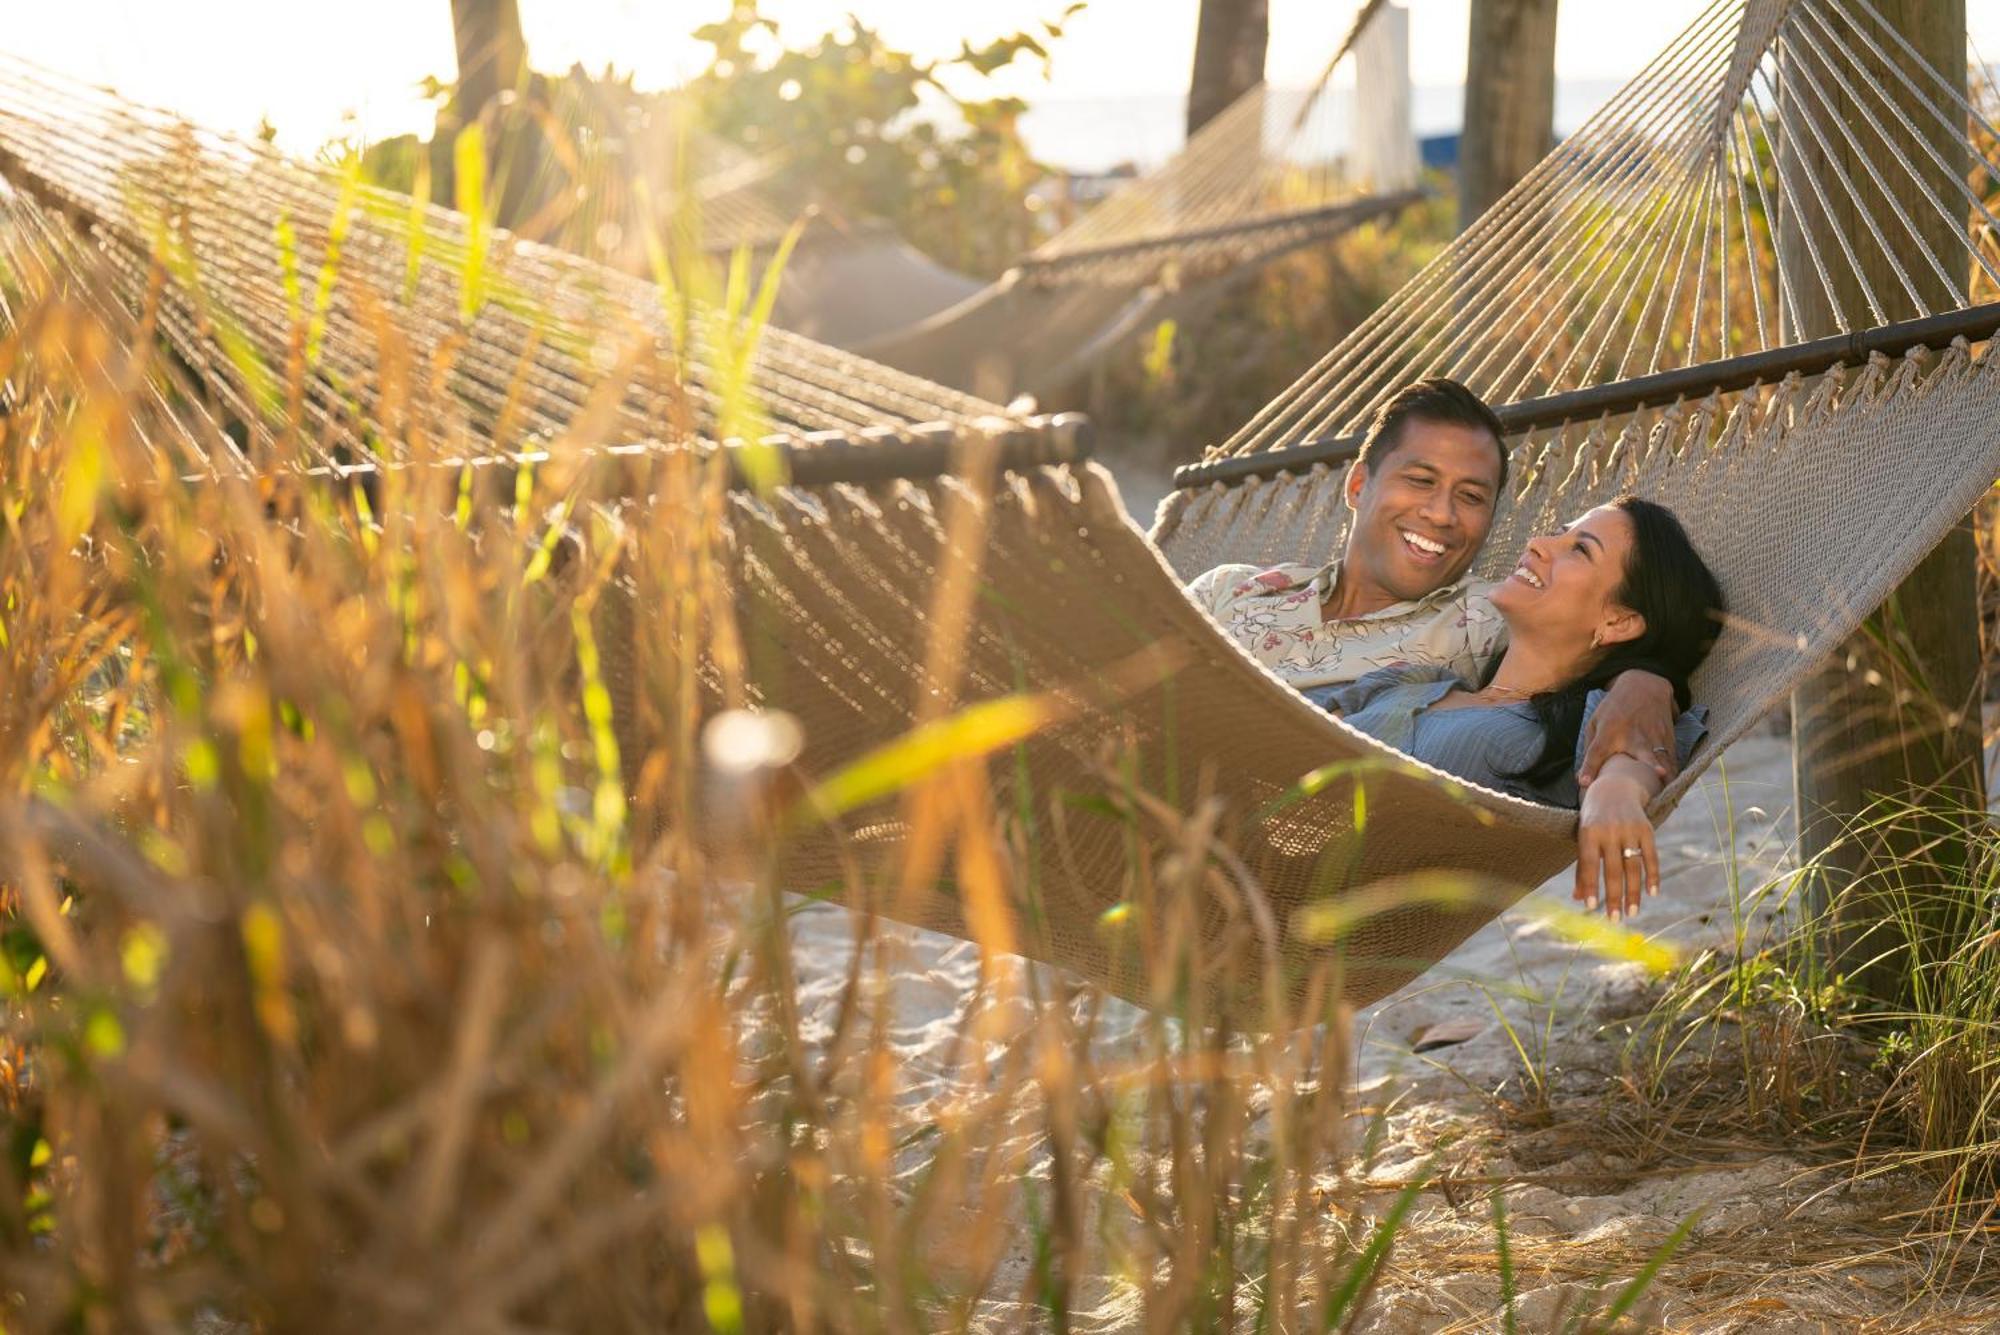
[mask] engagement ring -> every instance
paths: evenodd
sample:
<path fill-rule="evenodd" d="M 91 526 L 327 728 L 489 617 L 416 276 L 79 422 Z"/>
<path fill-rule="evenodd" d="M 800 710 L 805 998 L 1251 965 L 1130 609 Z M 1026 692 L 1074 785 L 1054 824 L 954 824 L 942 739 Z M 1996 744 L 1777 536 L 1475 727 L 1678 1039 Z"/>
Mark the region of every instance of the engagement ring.
<path fill-rule="evenodd" d="M 1642 849 L 1635 847 L 1626 847 L 1622 849 L 1623 858 L 1630 859 L 1641 857 Z"/>

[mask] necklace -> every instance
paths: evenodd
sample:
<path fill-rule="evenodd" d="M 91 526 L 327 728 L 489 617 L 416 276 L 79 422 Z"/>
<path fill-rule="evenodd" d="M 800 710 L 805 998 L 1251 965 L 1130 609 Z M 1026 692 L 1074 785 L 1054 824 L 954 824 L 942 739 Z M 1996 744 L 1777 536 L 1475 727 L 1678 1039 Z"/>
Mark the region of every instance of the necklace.
<path fill-rule="evenodd" d="M 1518 701 L 1530 698 L 1536 692 L 1518 688 L 1498 687 L 1490 685 L 1474 693 L 1476 698 L 1503 701 Z"/>

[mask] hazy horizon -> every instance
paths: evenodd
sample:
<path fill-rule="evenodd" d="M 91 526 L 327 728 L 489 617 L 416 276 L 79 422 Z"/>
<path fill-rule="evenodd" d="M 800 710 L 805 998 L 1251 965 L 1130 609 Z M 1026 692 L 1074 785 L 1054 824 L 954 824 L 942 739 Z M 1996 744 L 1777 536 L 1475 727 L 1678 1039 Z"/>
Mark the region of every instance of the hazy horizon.
<path fill-rule="evenodd" d="M 132 0 L 73 0 L 14 13 L 0 50 L 213 127 L 247 134 L 268 118 L 285 148 L 306 153 L 344 135 L 374 140 L 406 132 L 428 133 L 435 110 L 418 93 L 425 77 L 451 78 L 455 68 L 448 0 L 348 0 L 341 23 L 319 22 L 311 9 L 245 0 L 190 0 L 169 6 Z M 1023 97 L 1036 109 L 1025 128 L 1036 154 L 1057 165 L 1095 171 L 1125 160 L 1151 166 L 1179 147 L 1179 115 L 1161 112 L 1184 98 L 1200 0 L 1093 0 L 1054 44 L 1046 78 L 1035 63 L 1005 73 L 990 88 Z M 689 35 L 700 24 L 726 13 L 730 0 L 664 5 L 638 0 L 519 0 L 531 65 L 546 72 L 613 66 L 644 88 L 672 87 L 703 67 L 708 49 Z M 855 18 L 927 61 L 1062 14 L 1067 0 L 988 0 L 973 11 L 921 0 L 760 0 L 787 45 L 807 42 Z M 1659 0 L 1641 7 L 1570 2 L 1558 11 L 1558 129 L 1569 130 L 1709 6 L 1700 0 Z M 1419 134 L 1454 128 L 1464 74 L 1469 0 L 1410 0 L 1411 66 Z M 1272 0 L 1268 78 L 1280 87 L 1310 86 L 1354 19 L 1356 0 Z M 2000 4 L 1967 16 L 1976 50 L 2000 49 Z M 1086 105 L 1102 109 L 1094 122 L 1069 110 Z M 1351 82 L 1351 66 L 1336 77 L 1337 87 Z"/>

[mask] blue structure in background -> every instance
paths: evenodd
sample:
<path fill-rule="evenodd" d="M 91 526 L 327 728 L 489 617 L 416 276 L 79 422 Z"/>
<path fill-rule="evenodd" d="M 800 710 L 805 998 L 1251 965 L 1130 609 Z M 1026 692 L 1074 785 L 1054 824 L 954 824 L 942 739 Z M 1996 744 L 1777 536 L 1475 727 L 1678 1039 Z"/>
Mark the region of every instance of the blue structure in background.
<path fill-rule="evenodd" d="M 1426 169 L 1454 170 L 1458 163 L 1461 133 L 1455 132 L 1425 136 L 1419 139 L 1419 153 L 1422 167 Z"/>

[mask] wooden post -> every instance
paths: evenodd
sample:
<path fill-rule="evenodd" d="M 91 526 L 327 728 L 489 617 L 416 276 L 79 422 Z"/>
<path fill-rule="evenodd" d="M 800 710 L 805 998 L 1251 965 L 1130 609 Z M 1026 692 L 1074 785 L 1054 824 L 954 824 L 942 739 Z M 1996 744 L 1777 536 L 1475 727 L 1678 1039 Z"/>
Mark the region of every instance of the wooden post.
<path fill-rule="evenodd" d="M 458 104 L 460 124 L 471 124 L 494 97 L 518 87 L 527 59 L 516 0 L 450 0 L 458 71 L 458 85 L 454 100 Z"/>
<path fill-rule="evenodd" d="M 1557 0 L 1471 0 L 1462 133 L 1459 148 L 1460 231 L 1469 226 L 1553 148 L 1554 64 Z"/>
<path fill-rule="evenodd" d="M 1908 913 L 1910 898 L 1950 886 L 1967 850 L 1953 835 L 1952 815 L 1984 810 L 1975 542 L 1969 519 L 1950 534 L 1856 635 L 1796 691 L 1792 699 L 1796 804 L 1802 858 L 1819 857 L 1826 871 L 1809 903 L 1833 908 L 1832 961 L 1872 996 L 1893 1006 L 1908 1001 L 1909 967 L 1931 933 Z M 1778 239 L 1795 298 L 1784 310 L 1788 338 L 1813 337 L 1876 321 L 1862 296 L 1864 279 L 1891 321 L 1918 315 L 1901 282 L 1869 243 L 1865 218 L 1875 216 L 1892 238 L 1904 232 L 1867 169 L 1870 161 L 1905 201 L 1933 254 L 1956 259 L 1947 284 L 1919 252 L 1896 257 L 1934 311 L 1963 304 L 1969 271 L 1960 212 L 1945 216 L 1923 199 L 1864 115 L 1851 108 L 1836 79 L 1808 67 L 1793 75 L 1780 38 L 1780 159 L 1787 181 Z M 1876 10 L 1962 94 L 1966 71 L 1965 0 L 1876 0 Z M 1855 834 L 1855 823 L 1884 799 L 1923 805 L 1935 818 L 1866 834 Z M 1807 237 L 1824 253 L 1840 234 L 1856 239 L 1865 264 L 1829 263 L 1834 302 L 1830 304 L 1811 263 Z M 1867 53 L 1849 48 L 1848 55 L 1864 63 L 1854 86 L 1908 101 L 1903 85 Z M 1908 130 L 1874 98 L 1873 116 L 1895 138 L 1895 158 L 1923 159 Z M 1909 123 L 1938 137 L 1944 162 L 1958 162 L 1937 117 L 1913 110 Z M 1956 199 L 1947 176 L 1923 184 L 1936 199 Z M 1918 74 L 1918 85 L 1936 90 L 1930 75 Z M 1823 205 L 1806 184 L 1820 181 Z"/>
<path fill-rule="evenodd" d="M 1268 44 L 1268 0 L 1200 0 L 1196 49 L 1187 105 L 1186 133 L 1189 138 L 1238 98 L 1263 81 Z"/>
<path fill-rule="evenodd" d="M 566 179 L 545 179 L 543 168 L 551 158 L 543 124 L 529 107 L 495 105 L 502 93 L 534 94 L 528 74 L 527 54 L 516 0 L 450 0 L 459 80 L 449 101 L 440 111 L 429 150 L 434 198 L 447 205 L 456 204 L 456 139 L 466 127 L 483 123 L 486 136 L 486 168 L 494 221 L 512 229 L 522 229 L 540 212 L 552 193 L 565 187 Z"/>
<path fill-rule="evenodd" d="M 1420 154 L 1413 128 L 1413 92 L 1409 67 L 1410 21 L 1408 10 L 1397 3 L 1379 5 L 1355 40 L 1356 107 L 1354 121 L 1353 178 L 1375 194 L 1388 194 L 1417 188 L 1421 174 Z"/>

